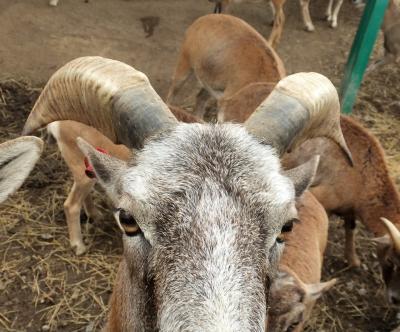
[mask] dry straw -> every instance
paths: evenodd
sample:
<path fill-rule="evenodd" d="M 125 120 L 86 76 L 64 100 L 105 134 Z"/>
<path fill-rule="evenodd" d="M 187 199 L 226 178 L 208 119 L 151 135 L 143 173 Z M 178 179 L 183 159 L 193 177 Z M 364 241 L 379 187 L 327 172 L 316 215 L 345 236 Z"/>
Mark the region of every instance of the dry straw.
<path fill-rule="evenodd" d="M 23 187 L 0 207 L 0 331 L 98 331 L 103 323 L 107 310 L 107 305 L 121 252 L 120 234 L 114 225 L 111 215 L 107 210 L 107 203 L 97 194 L 94 200 L 105 217 L 83 230 L 88 247 L 88 253 L 77 258 L 69 248 L 67 229 L 63 212 L 63 204 L 71 184 L 68 171 L 55 146 L 47 144 L 42 158 Z M 330 236 L 323 276 L 325 280 L 334 277 L 339 278 L 338 284 L 317 304 L 308 324 L 307 331 L 364 331 L 387 331 L 396 324 L 396 312 L 387 306 L 384 298 L 383 287 L 373 245 L 364 229 L 358 230 L 357 243 L 362 265 L 360 269 L 348 269 L 343 258 L 344 233 L 341 220 L 333 219 L 331 223 Z M 400 105 L 393 101 L 399 101 L 400 70 L 387 66 L 378 74 L 372 74 L 362 89 L 356 108 L 355 115 L 378 136 L 385 148 L 392 174 L 400 185 Z M 40 91 L 31 87 L 25 82 L 7 80 L 0 83 L 0 142 L 18 136 L 30 110 Z"/>

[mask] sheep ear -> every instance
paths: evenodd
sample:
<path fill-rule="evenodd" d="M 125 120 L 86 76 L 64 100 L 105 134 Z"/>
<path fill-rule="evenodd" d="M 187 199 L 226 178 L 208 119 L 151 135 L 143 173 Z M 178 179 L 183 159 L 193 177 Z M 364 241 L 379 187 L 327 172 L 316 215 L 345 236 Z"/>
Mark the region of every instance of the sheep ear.
<path fill-rule="evenodd" d="M 292 169 L 285 171 L 284 174 L 291 179 L 294 185 L 296 197 L 300 197 L 303 193 L 312 183 L 318 167 L 320 156 L 316 155 L 305 163 Z"/>
<path fill-rule="evenodd" d="M 41 154 L 43 146 L 43 141 L 37 137 L 31 136 L 25 136 L 0 144 L 0 203 L 4 201 L 21 186 L 34 167 Z"/>
<path fill-rule="evenodd" d="M 113 192 L 120 175 L 127 167 L 127 163 L 108 154 L 97 150 L 83 139 L 79 136 L 77 139 L 77 144 L 79 148 L 88 160 L 88 162 L 93 169 L 94 175 L 101 185 L 109 192 Z"/>
<path fill-rule="evenodd" d="M 312 300 L 316 300 L 320 297 L 327 291 L 335 285 L 337 281 L 337 279 L 332 279 L 332 280 L 325 282 L 322 283 L 308 284 L 305 285 L 305 289 L 307 296 L 308 297 Z"/>

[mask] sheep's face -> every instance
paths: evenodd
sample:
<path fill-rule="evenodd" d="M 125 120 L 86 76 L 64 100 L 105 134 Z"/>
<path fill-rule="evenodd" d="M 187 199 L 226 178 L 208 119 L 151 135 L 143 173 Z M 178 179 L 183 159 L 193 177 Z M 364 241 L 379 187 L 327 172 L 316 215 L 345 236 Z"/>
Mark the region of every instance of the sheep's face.
<path fill-rule="evenodd" d="M 383 279 L 385 283 L 386 287 L 388 301 L 392 304 L 396 305 L 400 305 L 400 255 L 396 251 L 389 236 L 388 235 L 379 239 L 377 248 L 378 258 L 381 266 Z"/>
<path fill-rule="evenodd" d="M 286 268 L 279 271 L 276 278 L 271 286 L 270 301 L 270 309 L 268 319 L 267 330 L 273 332 L 287 332 L 302 331 L 305 321 L 308 317 L 315 302 L 321 295 L 335 284 L 336 280 L 334 279 L 325 283 L 305 284 L 298 278 L 294 272 Z"/>
<path fill-rule="evenodd" d="M 296 217 L 295 194 L 304 190 L 311 180 L 314 170 L 307 172 L 293 181 L 281 171 L 279 161 L 272 148 L 261 144 L 248 134 L 240 125 L 219 125 L 179 124 L 175 129 L 150 140 L 128 165 L 99 153 L 81 143 L 81 148 L 90 159 L 100 183 L 105 187 L 117 208 L 116 217 L 124 233 L 124 258 L 130 273 L 124 277 L 130 285 L 135 295 L 134 305 L 139 305 L 138 298 L 142 293 L 144 305 L 155 313 L 154 327 L 164 331 L 260 331 L 264 330 L 270 282 L 273 280 L 279 258 L 284 245 L 279 237 L 284 225 Z M 144 320 L 144 317 L 133 317 L 132 320 Z M 148 312 L 145 307 L 141 313 Z"/>
<path fill-rule="evenodd" d="M 269 311 L 268 322 L 268 331 L 278 332 L 290 332 L 300 330 L 303 324 L 306 306 L 305 304 L 306 292 L 297 281 L 287 272 L 280 271 L 271 286 L 270 301 L 270 305 L 271 307 Z"/>

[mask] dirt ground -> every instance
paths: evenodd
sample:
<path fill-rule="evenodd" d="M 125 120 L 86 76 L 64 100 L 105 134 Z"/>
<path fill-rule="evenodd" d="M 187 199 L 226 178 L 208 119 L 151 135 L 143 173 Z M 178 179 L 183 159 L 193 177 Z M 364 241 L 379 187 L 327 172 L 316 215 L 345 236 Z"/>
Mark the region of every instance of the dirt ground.
<path fill-rule="evenodd" d="M 93 224 L 86 223 L 85 240 L 89 248 L 88 253 L 80 257 L 74 256 L 68 246 L 68 238 L 63 211 L 63 203 L 71 185 L 66 167 L 54 145 L 47 145 L 42 158 L 23 187 L 0 208 L 0 331 L 97 331 L 103 322 L 121 250 L 120 235 L 108 211 L 102 194 L 95 193 L 98 208 L 104 212 L 104 217 Z M 69 60 L 82 55 L 100 55 L 124 61 L 147 74 L 159 94 L 164 97 L 167 91 L 184 31 L 197 17 L 212 12 L 212 5 L 205 0 L 93 0 L 89 3 L 79 0 L 61 0 L 58 8 L 47 7 L 47 0 L 0 0 L 0 141 L 18 136 L 25 120 L 43 85 L 57 68 Z M 356 241 L 363 265 L 358 269 L 347 269 L 343 257 L 343 231 L 339 220 L 333 218 L 324 270 L 324 279 L 339 277 L 339 284 L 319 302 L 311 317 L 307 331 L 389 331 L 400 322 L 400 315 L 385 303 L 382 283 L 373 245 L 367 232 L 360 227 Z M 350 4 L 344 3 L 337 30 L 331 30 L 323 19 L 325 1 L 311 3 L 311 12 L 317 31 L 312 34 L 303 31 L 297 1 L 290 1 L 286 6 L 287 20 L 282 41 L 277 50 L 285 63 L 288 73 L 303 71 L 316 71 L 325 74 L 338 86 L 343 74 L 343 69 L 360 15 Z M 387 66 L 378 70 L 366 78 L 358 98 L 354 115 L 377 135 L 385 148 L 392 175 L 400 187 L 400 69 L 393 66 Z M 235 5 L 231 13 L 246 20 L 265 36 L 269 35 L 271 14 L 268 6 L 264 3 L 246 5 Z M 195 84 L 191 84 L 181 103 L 190 109 Z M 381 39 L 375 51 L 375 57 L 381 53 Z M 153 31 L 145 29 L 147 25 L 153 26 Z"/>

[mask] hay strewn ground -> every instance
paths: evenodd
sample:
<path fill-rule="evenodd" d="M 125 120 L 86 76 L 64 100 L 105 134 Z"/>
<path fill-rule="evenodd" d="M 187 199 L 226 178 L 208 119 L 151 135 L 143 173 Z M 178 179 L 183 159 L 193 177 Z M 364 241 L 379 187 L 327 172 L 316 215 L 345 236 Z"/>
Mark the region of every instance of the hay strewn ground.
<path fill-rule="evenodd" d="M 0 331 L 96 331 L 101 325 L 106 313 L 106 306 L 111 290 L 121 250 L 120 236 L 106 207 L 106 202 L 96 194 L 96 201 L 105 217 L 94 225 L 89 224 L 84 234 L 90 250 L 83 257 L 75 257 L 69 247 L 67 231 L 62 205 L 71 184 L 67 170 L 54 145 L 47 145 L 42 158 L 23 187 L 0 208 L 0 259 Z M 343 257 L 343 232 L 340 221 L 335 219 L 332 224 L 324 271 L 324 279 L 335 277 L 340 279 L 338 285 L 317 305 L 306 331 L 388 331 L 400 322 L 395 310 L 387 306 L 383 294 L 383 287 L 373 245 L 365 231 L 361 229 L 358 234 L 358 250 L 363 263 L 360 269 L 351 270 L 346 267 Z M 400 185 L 400 108 L 399 104 L 400 70 L 390 65 L 372 74 L 362 89 L 354 114 L 358 118 L 378 136 L 387 152 L 389 165 L 398 185 Z M 41 90 L 32 88 L 26 83 L 9 80 L 0 83 L 0 141 L 18 136 L 29 111 Z"/>
<path fill-rule="evenodd" d="M 69 248 L 68 236 L 63 211 L 63 202 L 71 185 L 67 169 L 54 145 L 47 145 L 42 158 L 23 187 L 1 207 L 0 230 L 0 252 L 1 256 L 0 279 L 0 331 L 78 331 L 91 331 L 97 330 L 105 317 L 107 304 L 121 251 L 121 242 L 111 217 L 102 206 L 105 202 L 97 199 L 106 216 L 99 227 L 87 227 L 85 235 L 89 248 L 89 253 L 81 257 L 76 257 Z M 0 83 L 0 141 L 18 136 L 27 115 L 40 90 L 31 88 L 25 83 L 10 80 Z"/>
<path fill-rule="evenodd" d="M 370 234 L 359 224 L 357 238 L 357 246 L 362 265 L 360 269 L 348 269 L 343 258 L 344 232 L 341 220 L 335 218 L 330 226 L 329 244 L 327 250 L 323 276 L 327 279 L 334 277 L 341 279 L 335 287 L 317 306 L 309 325 L 308 331 L 389 331 L 400 323 L 400 317 L 394 308 L 390 308 L 385 301 L 383 284 L 381 280 L 379 265 L 376 261 L 375 246 L 370 240 Z M 398 187 L 400 186 L 400 68 L 393 65 L 388 65 L 373 72 L 366 77 L 360 91 L 354 110 L 353 116 L 358 119 L 378 137 L 385 150 L 390 171 Z"/>

